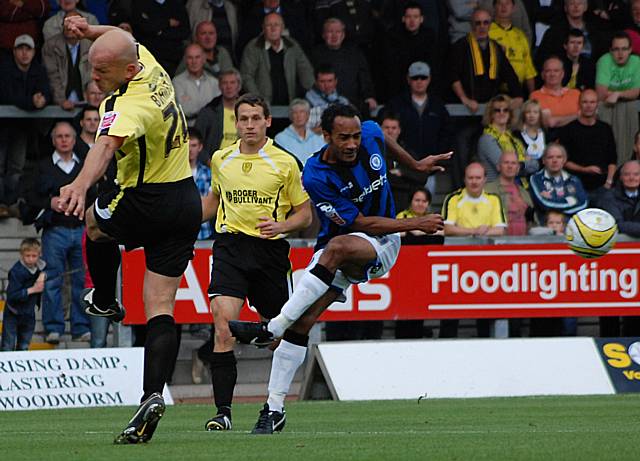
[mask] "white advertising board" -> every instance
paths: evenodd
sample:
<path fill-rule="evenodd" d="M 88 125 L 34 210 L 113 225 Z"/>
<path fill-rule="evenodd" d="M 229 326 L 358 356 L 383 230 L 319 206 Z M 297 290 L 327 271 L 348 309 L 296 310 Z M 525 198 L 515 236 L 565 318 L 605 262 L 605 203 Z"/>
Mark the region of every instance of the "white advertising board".
<path fill-rule="evenodd" d="M 410 399 L 422 396 L 429 398 L 461 398 L 515 396 L 616 394 L 592 338 L 537 338 L 533 339 L 408 341 L 321 343 L 318 347 L 318 360 L 334 397 L 343 400 Z"/>
<path fill-rule="evenodd" d="M 103 349 L 71 349 L 0 353 L 0 411 L 131 405 L 138 405 L 142 394 L 143 348 L 107 348 Z M 165 385 L 164 397 L 167 404 L 174 404 L 170 394 Z"/>

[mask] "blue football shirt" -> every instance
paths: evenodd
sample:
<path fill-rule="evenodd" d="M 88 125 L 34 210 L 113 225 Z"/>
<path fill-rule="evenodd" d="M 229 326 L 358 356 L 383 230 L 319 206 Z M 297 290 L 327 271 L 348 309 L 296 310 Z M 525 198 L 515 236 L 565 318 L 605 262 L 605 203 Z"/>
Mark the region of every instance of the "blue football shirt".
<path fill-rule="evenodd" d="M 331 238 L 353 232 L 350 227 L 361 212 L 364 216 L 377 216 L 394 218 L 396 213 L 390 186 L 388 181 L 385 160 L 384 135 L 378 124 L 372 121 L 367 121 L 362 124 L 362 135 L 361 144 L 356 160 L 353 165 L 330 164 L 322 160 L 325 147 L 307 160 L 302 174 L 303 185 L 316 207 L 321 224 L 316 246 L 316 250 L 324 247 Z"/>

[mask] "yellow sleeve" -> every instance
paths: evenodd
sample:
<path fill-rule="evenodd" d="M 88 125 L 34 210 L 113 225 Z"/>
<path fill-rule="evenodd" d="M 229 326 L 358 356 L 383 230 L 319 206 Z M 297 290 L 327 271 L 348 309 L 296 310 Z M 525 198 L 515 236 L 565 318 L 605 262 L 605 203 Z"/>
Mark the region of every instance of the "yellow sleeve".
<path fill-rule="evenodd" d="M 506 217 L 500 200 L 498 196 L 494 195 L 489 195 L 492 204 L 491 227 L 500 226 L 506 226 Z"/>
<path fill-rule="evenodd" d="M 113 95 L 104 102 L 104 112 L 102 116 L 98 130 L 98 136 L 105 135 L 134 139 L 141 137 L 144 133 L 145 124 L 142 121 L 143 113 L 140 109 L 136 110 L 135 104 L 127 104 L 126 98 Z"/>
<path fill-rule="evenodd" d="M 444 220 L 446 224 L 456 224 L 458 221 L 457 210 L 458 212 L 457 203 L 458 199 L 455 195 L 450 195 L 445 201 L 443 205 L 443 209 L 442 213 Z"/>
<path fill-rule="evenodd" d="M 211 188 L 213 192 L 217 195 L 221 193 L 218 188 L 219 181 L 218 172 L 219 163 L 217 160 L 219 156 L 215 155 L 221 151 L 215 151 L 212 156 L 210 165 L 211 173 Z"/>
<path fill-rule="evenodd" d="M 302 185 L 302 180 L 301 171 L 293 158 L 289 165 L 289 171 L 286 179 L 285 186 L 290 202 L 292 206 L 298 206 L 310 199 Z"/>

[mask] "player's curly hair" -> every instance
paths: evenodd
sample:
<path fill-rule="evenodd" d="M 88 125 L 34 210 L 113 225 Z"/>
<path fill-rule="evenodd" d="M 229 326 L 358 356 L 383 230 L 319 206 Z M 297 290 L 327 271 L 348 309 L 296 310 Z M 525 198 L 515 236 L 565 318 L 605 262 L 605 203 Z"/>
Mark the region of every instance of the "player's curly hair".
<path fill-rule="evenodd" d="M 350 104 L 335 103 L 328 106 L 323 112 L 321 118 L 321 127 L 324 132 L 331 133 L 333 128 L 335 118 L 340 116 L 349 118 L 358 117 L 360 118 L 360 114 L 357 108 Z"/>

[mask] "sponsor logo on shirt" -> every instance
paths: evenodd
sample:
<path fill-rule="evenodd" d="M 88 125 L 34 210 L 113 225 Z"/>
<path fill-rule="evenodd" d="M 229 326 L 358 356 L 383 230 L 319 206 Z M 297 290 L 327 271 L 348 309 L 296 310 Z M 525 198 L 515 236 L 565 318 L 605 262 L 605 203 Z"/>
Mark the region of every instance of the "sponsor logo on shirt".
<path fill-rule="evenodd" d="M 119 113 L 115 111 L 109 111 L 104 114 L 101 121 L 98 131 L 107 130 L 114 124 L 118 117 Z"/>
<path fill-rule="evenodd" d="M 234 204 L 253 204 L 264 205 L 262 204 L 271 205 L 273 202 L 273 197 L 269 197 L 259 196 L 257 190 L 252 190 L 240 189 L 238 190 L 232 190 L 225 193 L 227 202 Z"/>
<path fill-rule="evenodd" d="M 370 185 L 365 187 L 362 192 L 359 196 L 352 199 L 352 201 L 356 203 L 360 203 L 364 201 L 367 195 L 371 194 L 376 191 L 382 188 L 386 184 L 387 180 L 386 174 L 380 175 L 378 179 L 374 180 Z"/>
<path fill-rule="evenodd" d="M 321 202 L 316 204 L 317 208 L 323 213 L 324 213 L 327 218 L 336 224 L 342 226 L 346 224 L 346 222 L 329 202 Z"/>

